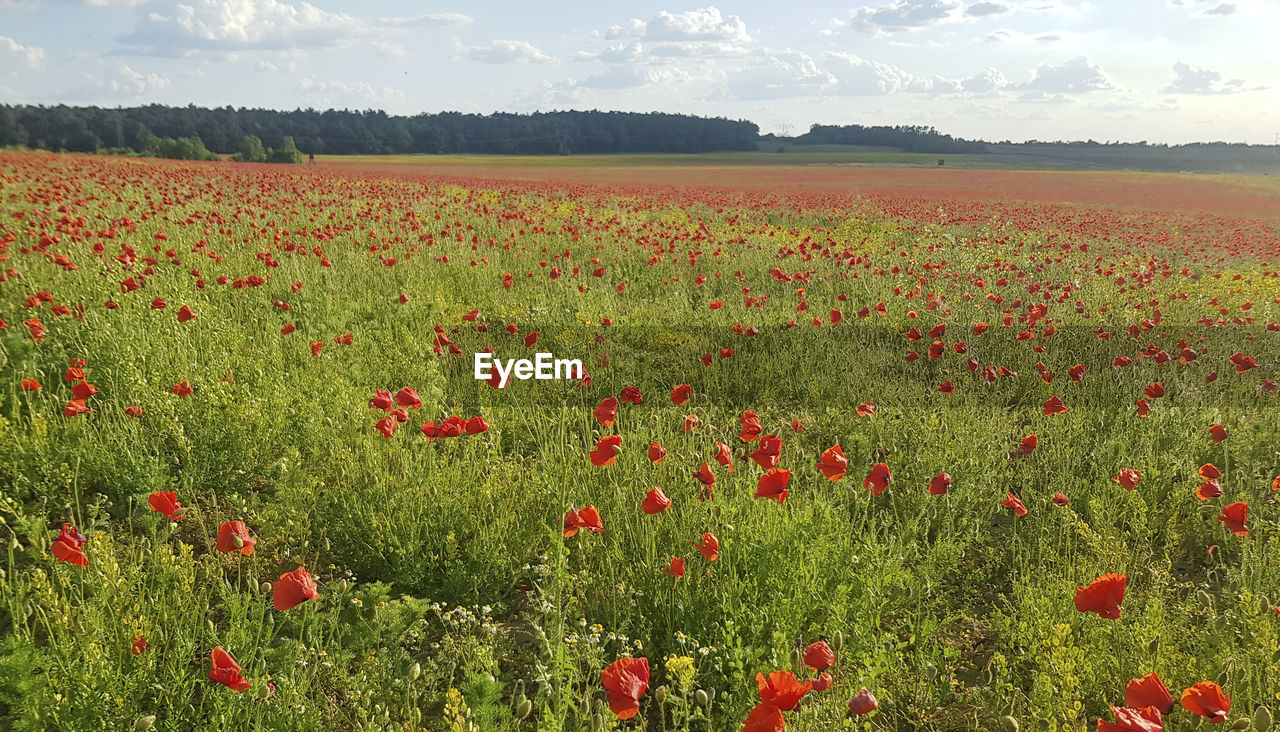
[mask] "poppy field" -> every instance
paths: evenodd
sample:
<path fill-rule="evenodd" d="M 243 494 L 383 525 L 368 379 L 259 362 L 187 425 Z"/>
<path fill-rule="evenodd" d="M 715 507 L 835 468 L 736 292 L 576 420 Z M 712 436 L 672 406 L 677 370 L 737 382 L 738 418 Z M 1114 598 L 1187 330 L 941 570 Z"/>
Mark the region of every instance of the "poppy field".
<path fill-rule="evenodd" d="M 1126 173 L 725 167 L 562 167 L 351 163 L 293 167 L 0 152 L 0 699 L 2 729 L 726 730 L 1269 730 L 1280 700 L 1280 187 L 1270 180 Z M 575 379 L 476 379 L 475 353 L 506 360 L 544 352 L 583 363 Z"/>

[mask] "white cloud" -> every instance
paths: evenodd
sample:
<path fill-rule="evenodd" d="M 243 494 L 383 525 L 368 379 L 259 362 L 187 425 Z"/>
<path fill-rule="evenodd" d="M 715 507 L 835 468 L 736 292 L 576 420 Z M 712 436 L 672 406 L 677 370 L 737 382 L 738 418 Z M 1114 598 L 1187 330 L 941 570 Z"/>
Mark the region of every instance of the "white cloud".
<path fill-rule="evenodd" d="M 376 87 L 366 82 L 323 81 L 307 75 L 295 86 L 296 90 L 304 93 L 310 98 L 319 98 L 328 103 L 346 104 L 354 101 L 369 102 L 395 102 L 404 100 L 405 95 L 402 91 L 389 87 Z"/>
<path fill-rule="evenodd" d="M 531 63 L 536 64 L 550 63 L 556 60 L 526 41 L 506 40 L 496 40 L 484 45 L 468 47 L 464 49 L 467 56 L 473 60 L 491 64 Z"/>
<path fill-rule="evenodd" d="M 674 67 L 663 67 L 644 69 L 638 69 L 622 66 L 609 68 L 605 73 L 589 77 L 577 83 L 578 87 L 590 89 L 627 89 L 648 86 L 672 86 L 688 81 L 690 77 L 688 73 Z"/>
<path fill-rule="evenodd" d="M 0 36 L 0 68 L 7 69 L 10 75 L 15 74 L 18 68 L 35 69 L 43 65 L 44 50 L 38 47 L 22 45 L 13 39 L 6 36 Z"/>
<path fill-rule="evenodd" d="M 747 56 L 747 63 L 729 72 L 726 78 L 728 95 L 732 98 L 754 100 L 812 96 L 819 94 L 823 88 L 834 84 L 838 80 L 832 74 L 820 68 L 814 60 L 805 53 L 789 49 L 778 51 L 758 49 Z"/>
<path fill-rule="evenodd" d="M 1173 64 L 1174 80 L 1161 92 L 1168 94 L 1224 94 L 1255 90 L 1263 87 L 1247 88 L 1243 79 L 1224 80 L 1219 72 L 1195 68 L 1183 62 Z"/>
<path fill-rule="evenodd" d="M 1205 15 L 1233 15 L 1237 10 L 1237 5 L 1234 3 L 1221 3 L 1210 9 L 1205 11 Z"/>
<path fill-rule="evenodd" d="M 156 0 L 138 8 L 138 19 L 133 31 L 118 38 L 130 51 L 140 54 L 173 57 L 207 54 L 222 55 L 246 51 L 334 48 L 354 39 L 385 40 L 386 34 L 401 32 L 410 27 L 445 27 L 470 22 L 470 17 L 455 13 L 437 13 L 405 18 L 382 18 L 371 22 L 342 13 L 328 12 L 309 3 L 274 0 Z"/>
<path fill-rule="evenodd" d="M 836 31 L 847 28 L 877 35 L 922 28 L 942 22 L 956 20 L 961 17 L 961 3 L 956 0 L 894 0 L 888 4 L 880 7 L 862 7 L 855 10 L 847 20 L 836 19 L 832 25 L 832 30 Z"/>
<path fill-rule="evenodd" d="M 1066 95 L 1094 91 L 1118 89 L 1117 85 L 1097 66 L 1084 56 L 1078 56 L 1058 65 L 1044 63 L 1037 68 L 1032 79 L 1018 87 L 1024 91 L 1024 99 L 1038 101 L 1063 101 Z"/>
<path fill-rule="evenodd" d="M 137 71 L 125 64 L 121 64 L 115 68 L 114 76 L 107 80 L 106 87 L 115 94 L 134 96 L 141 96 L 154 91 L 168 88 L 172 85 L 169 79 L 153 72 L 145 73 Z"/>
<path fill-rule="evenodd" d="M 960 86 L 965 93 L 982 96 L 996 94 L 1008 86 L 1008 81 L 999 70 L 988 68 L 961 81 Z"/>
<path fill-rule="evenodd" d="M 713 41 L 746 42 L 751 40 L 744 22 L 737 16 L 724 17 L 715 6 L 679 13 L 663 11 L 647 22 L 632 18 L 627 24 L 609 28 L 604 34 L 606 38 L 613 39 L 627 37 L 637 37 L 655 41 Z"/>
<path fill-rule="evenodd" d="M 993 2 L 986 0 L 969 5 L 965 10 L 965 15 L 973 17 L 983 17 L 1007 14 L 1013 10 L 1012 6 L 1002 2 Z"/>

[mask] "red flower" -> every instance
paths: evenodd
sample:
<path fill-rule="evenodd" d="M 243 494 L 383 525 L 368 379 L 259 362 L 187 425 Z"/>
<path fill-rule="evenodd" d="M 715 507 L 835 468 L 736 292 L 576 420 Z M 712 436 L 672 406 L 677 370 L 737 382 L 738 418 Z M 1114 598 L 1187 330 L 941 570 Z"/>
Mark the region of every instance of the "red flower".
<path fill-rule="evenodd" d="M 73 399 L 83 402 L 98 392 L 94 385 L 86 381 L 80 381 L 71 388 Z"/>
<path fill-rule="evenodd" d="M 85 404 L 84 399 L 74 399 L 67 402 L 63 411 L 64 416 L 69 417 L 74 417 L 83 414 L 93 412 Z"/>
<path fill-rule="evenodd" d="M 1145 387 L 1144 394 L 1148 399 L 1155 399 L 1163 397 L 1165 394 L 1165 390 L 1163 384 L 1159 382 L 1154 382 Z"/>
<path fill-rule="evenodd" d="M 692 394 L 692 387 L 688 384 L 680 384 L 673 388 L 670 395 L 671 400 L 675 405 L 680 406 L 687 404 Z"/>
<path fill-rule="evenodd" d="M 845 702 L 851 715 L 860 715 L 870 713 L 878 708 L 878 703 L 874 695 L 869 692 L 867 688 L 863 687 L 858 693 L 851 697 Z"/>
<path fill-rule="evenodd" d="M 241 692 L 251 688 L 251 683 L 240 673 L 241 668 L 232 656 L 219 646 L 213 649 L 211 653 L 211 670 L 208 676 L 209 679 L 225 685 L 235 691 Z"/>
<path fill-rule="evenodd" d="M 156 310 L 163 309 L 167 308 L 167 302 L 163 299 L 158 297 L 153 299 L 151 306 L 151 308 Z"/>
<path fill-rule="evenodd" d="M 576 535 L 579 529 L 585 529 L 594 533 L 601 533 L 604 529 L 600 515 L 594 505 L 589 505 L 580 510 L 571 507 L 565 514 L 563 529 L 563 538 L 570 538 Z"/>
<path fill-rule="evenodd" d="M 313 357 L 318 357 L 325 344 L 321 341 L 315 341 L 310 344 L 311 353 Z"/>
<path fill-rule="evenodd" d="M 942 472 L 935 476 L 930 482 L 928 486 L 928 493 L 932 495 L 944 495 L 949 491 L 952 485 L 952 478 L 948 472 Z"/>
<path fill-rule="evenodd" d="M 819 471 L 829 480 L 833 482 L 837 481 L 844 477 L 847 471 L 848 462 L 840 445 L 836 444 L 823 451 L 817 464 Z"/>
<path fill-rule="evenodd" d="M 273 605 L 278 612 L 288 610 L 310 599 L 315 599 L 318 595 L 316 582 L 304 567 L 299 567 L 291 572 L 282 574 L 273 585 Z"/>
<path fill-rule="evenodd" d="M 794 420 L 790 422 L 790 426 L 794 432 L 799 433 L 803 431 L 804 427 L 798 420 Z"/>
<path fill-rule="evenodd" d="M 375 428 L 382 434 L 385 439 L 390 439 L 394 434 L 398 425 L 398 419 L 393 413 L 381 419 L 375 423 Z"/>
<path fill-rule="evenodd" d="M 1119 475 L 1112 478 L 1113 481 L 1118 483 L 1125 489 L 1130 491 L 1135 490 L 1141 475 L 1137 470 L 1130 468 L 1122 468 Z"/>
<path fill-rule="evenodd" d="M 286 323 L 281 330 L 281 334 L 286 336 L 296 331 L 296 326 L 292 323 Z"/>
<path fill-rule="evenodd" d="M 191 309 L 189 305 L 183 305 L 180 309 L 177 316 L 178 322 L 183 323 L 187 322 L 196 318 L 197 314 Z"/>
<path fill-rule="evenodd" d="M 537 341 L 538 333 L 535 331 L 527 334 L 523 341 L 525 348 L 533 348 Z"/>
<path fill-rule="evenodd" d="M 1222 496 L 1223 492 L 1219 483 L 1216 479 L 1209 479 L 1202 482 L 1196 492 L 1196 496 L 1201 500 L 1207 500 Z"/>
<path fill-rule="evenodd" d="M 700 422 L 699 417 L 695 414 L 690 414 L 685 417 L 683 428 L 683 432 L 690 432 L 698 427 Z"/>
<path fill-rule="evenodd" d="M 1069 504 L 1070 500 L 1065 494 L 1058 492 L 1053 495 L 1052 502 L 1059 507 L 1064 507 Z"/>
<path fill-rule="evenodd" d="M 189 395 L 194 391 L 187 381 L 185 379 L 172 387 L 171 391 L 180 398 L 184 398 Z"/>
<path fill-rule="evenodd" d="M 951 381 L 945 381 L 938 386 L 938 391 L 944 394 L 950 394 L 954 393 L 955 387 L 954 383 Z"/>
<path fill-rule="evenodd" d="M 717 451 L 714 458 L 721 466 L 725 468 L 727 472 L 732 472 L 733 468 L 733 462 L 730 449 L 724 442 L 716 442 Z"/>
<path fill-rule="evenodd" d="M 666 510 L 671 506 L 671 501 L 665 494 L 660 487 L 656 486 L 647 493 L 645 498 L 642 503 L 642 510 L 647 514 L 654 515 Z"/>
<path fill-rule="evenodd" d="M 174 521 L 181 521 L 183 508 L 176 498 L 176 492 L 170 491 L 158 491 L 150 494 L 148 498 L 148 502 L 152 510 L 161 513 L 167 518 Z"/>
<path fill-rule="evenodd" d="M 617 458 L 620 453 L 621 437 L 617 435 L 609 435 L 597 441 L 594 449 L 589 454 L 592 464 L 598 467 L 613 465 Z"/>
<path fill-rule="evenodd" d="M 1223 474 L 1211 463 L 1204 463 L 1198 470 L 1199 476 L 1204 479 L 1209 480 L 1220 478 Z"/>
<path fill-rule="evenodd" d="M 1202 681 L 1184 690 L 1181 699 L 1182 706 L 1193 713 L 1207 718 L 1213 723 L 1221 723 L 1225 721 L 1228 715 L 1231 704 L 1231 697 L 1224 694 L 1222 689 L 1215 683 L 1210 681 Z"/>
<path fill-rule="evenodd" d="M 643 397 L 641 392 L 638 388 L 629 385 L 622 390 L 620 398 L 623 403 L 629 403 L 635 405 L 640 405 L 643 401 Z"/>
<path fill-rule="evenodd" d="M 391 393 L 385 390 L 375 389 L 375 396 L 369 400 L 369 408 L 385 411 L 391 411 L 394 407 L 394 402 Z"/>
<path fill-rule="evenodd" d="M 486 433 L 489 429 L 489 425 L 483 417 L 479 416 L 475 416 L 466 421 L 465 433 L 470 436 Z"/>
<path fill-rule="evenodd" d="M 648 450 L 648 457 L 654 465 L 661 463 L 666 455 L 666 450 L 663 446 L 656 442 L 651 441 Z"/>
<path fill-rule="evenodd" d="M 740 424 L 742 428 L 739 434 L 739 438 L 745 442 L 751 442 L 758 438 L 762 431 L 758 416 L 753 410 L 745 410 L 740 418 Z"/>
<path fill-rule="evenodd" d="M 763 474 L 759 479 L 754 497 L 757 498 L 776 499 L 780 505 L 784 502 L 788 494 L 787 488 L 791 473 L 786 469 L 776 468 Z"/>
<path fill-rule="evenodd" d="M 791 711 L 812 688 L 812 684 L 809 680 L 802 684 L 798 682 L 794 673 L 780 670 L 772 672 L 766 679 L 764 673 L 758 673 L 756 678 L 759 692 L 763 702 L 773 705 L 783 711 Z"/>
<path fill-rule="evenodd" d="M 1237 536 L 1248 536 L 1249 530 L 1245 525 L 1247 520 L 1249 507 L 1247 502 L 1237 502 L 1226 505 L 1222 508 L 1223 514 L 1216 518 L 1223 523 Z"/>
<path fill-rule="evenodd" d="M 1209 432 L 1211 439 L 1214 443 L 1220 443 L 1228 438 L 1228 432 L 1221 424 L 1216 424 L 1210 427 Z"/>
<path fill-rule="evenodd" d="M 422 407 L 421 399 L 415 389 L 408 387 L 403 387 L 395 396 L 395 403 L 401 407 L 417 409 Z"/>
<path fill-rule="evenodd" d="M 1022 502 L 1010 492 L 1006 492 L 1006 497 L 1001 503 L 1002 506 L 1013 510 L 1015 516 L 1021 517 L 1027 515 L 1028 511 Z"/>
<path fill-rule="evenodd" d="M 714 493 L 713 489 L 715 482 L 715 476 L 708 463 L 703 462 L 700 467 L 692 471 L 692 475 L 704 485 L 700 493 L 700 500 L 704 500 L 714 499 Z"/>
<path fill-rule="evenodd" d="M 1230 362 L 1233 364 L 1237 373 L 1242 373 L 1254 368 L 1256 368 L 1256 359 L 1251 356 L 1246 355 L 1240 352 L 1236 352 L 1229 357 Z"/>
<path fill-rule="evenodd" d="M 765 435 L 760 438 L 759 447 L 750 454 L 751 459 L 755 462 L 764 470 L 769 470 L 776 467 L 780 458 L 780 453 L 782 445 L 780 438 L 772 435 Z"/>
<path fill-rule="evenodd" d="M 1114 707 L 1110 708 L 1115 722 L 1098 719 L 1097 732 L 1162 732 L 1163 728 L 1160 711 L 1152 705 L 1141 709 Z"/>
<path fill-rule="evenodd" d="M 1043 406 L 1043 416 L 1050 416 L 1065 413 L 1070 411 L 1061 398 L 1055 395 L 1045 402 Z"/>
<path fill-rule="evenodd" d="M 614 397 L 609 397 L 602 400 L 593 412 L 594 417 L 605 427 L 613 427 L 616 421 L 618 405 L 618 399 Z"/>
<path fill-rule="evenodd" d="M 59 536 L 55 538 L 50 547 L 50 553 L 59 560 L 82 567 L 88 566 L 89 562 L 81 548 L 88 540 L 78 532 L 78 527 L 74 527 L 64 522 Z"/>
<path fill-rule="evenodd" d="M 672 557 L 670 560 L 670 566 L 666 568 L 661 568 L 661 572 L 677 579 L 684 576 L 685 572 L 685 559 L 680 557 Z"/>
<path fill-rule="evenodd" d="M 704 532 L 702 535 L 702 542 L 693 544 L 707 561 L 715 561 L 719 555 L 720 544 L 716 535 L 711 532 Z"/>
<path fill-rule="evenodd" d="M 863 482 L 863 488 L 870 491 L 873 496 L 881 495 L 887 488 L 892 480 L 890 470 L 886 463 L 881 462 L 875 464 Z"/>
<path fill-rule="evenodd" d="M 252 539 L 244 522 L 236 520 L 223 523 L 219 528 L 216 545 L 217 550 L 224 553 L 239 552 L 243 555 L 253 555 L 256 541 Z"/>
<path fill-rule="evenodd" d="M 1143 709 L 1149 706 L 1154 707 L 1162 714 L 1170 714 L 1174 707 L 1174 702 L 1165 684 L 1154 671 L 1139 679 L 1131 679 L 1126 686 L 1125 703 L 1126 707 L 1137 709 Z"/>
<path fill-rule="evenodd" d="M 21 389 L 25 391 L 36 391 L 43 388 L 41 383 L 34 379 L 23 379 L 21 382 Z"/>
<path fill-rule="evenodd" d="M 131 645 L 131 654 L 137 656 L 145 652 L 150 646 L 143 636 L 136 636 Z"/>
<path fill-rule="evenodd" d="M 830 673 L 822 673 L 819 676 L 812 680 L 813 686 L 813 690 L 821 692 L 830 688 L 833 684 L 834 680 Z"/>
<path fill-rule="evenodd" d="M 786 726 L 782 711 L 775 705 L 767 702 L 763 702 L 753 707 L 743 724 L 742 732 L 784 732 Z"/>
<path fill-rule="evenodd" d="M 835 661 L 834 653 L 830 647 L 825 641 L 819 640 L 805 647 L 803 651 L 803 658 L 806 665 L 816 671 L 823 671 L 833 665 Z"/>
<path fill-rule="evenodd" d="M 855 413 L 861 417 L 871 417 L 875 414 L 877 407 L 874 403 L 868 402 L 862 402 L 855 407 Z"/>
<path fill-rule="evenodd" d="M 1106 619 L 1119 619 L 1121 615 L 1121 608 L 1127 584 L 1127 576 L 1118 574 L 1104 574 L 1086 587 L 1078 589 L 1075 595 L 1075 608 L 1081 612 L 1093 612 Z"/>
<path fill-rule="evenodd" d="M 46 331 L 41 321 L 35 318 L 31 318 L 23 322 L 28 328 L 31 339 L 38 343 L 45 335 Z"/>
<path fill-rule="evenodd" d="M 1022 439 L 1018 448 L 1014 451 L 1013 455 L 1030 455 L 1038 446 L 1038 438 L 1036 434 L 1030 434 Z"/>
<path fill-rule="evenodd" d="M 639 699 L 647 689 L 650 678 L 649 664 L 646 658 L 635 658 L 625 657 L 617 660 L 604 669 L 601 674 L 601 683 L 607 692 L 610 709 L 620 719 L 624 720 L 634 718 L 639 710 Z"/>

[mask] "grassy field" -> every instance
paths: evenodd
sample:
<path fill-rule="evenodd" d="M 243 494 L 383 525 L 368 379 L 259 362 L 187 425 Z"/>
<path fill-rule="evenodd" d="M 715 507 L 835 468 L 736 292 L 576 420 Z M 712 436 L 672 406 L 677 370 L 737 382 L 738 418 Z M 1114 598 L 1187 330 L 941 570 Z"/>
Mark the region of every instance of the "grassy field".
<path fill-rule="evenodd" d="M 1276 495 L 1280 344 L 1280 209 L 1274 180 L 1134 174 L 872 169 L 825 170 L 737 164 L 728 172 L 663 159 L 350 160 L 293 168 L 0 152 L 0 530 L 7 547 L 0 579 L 0 727 L 17 729 L 742 730 L 1093 730 L 1114 715 L 1158 714 L 1169 731 L 1240 722 L 1261 730 L 1280 701 L 1280 516 Z M 474 377 L 473 354 L 489 349 L 504 360 L 544 352 L 584 362 L 587 378 L 492 385 Z M 1125 687 L 1155 672 L 1171 699 Z"/>

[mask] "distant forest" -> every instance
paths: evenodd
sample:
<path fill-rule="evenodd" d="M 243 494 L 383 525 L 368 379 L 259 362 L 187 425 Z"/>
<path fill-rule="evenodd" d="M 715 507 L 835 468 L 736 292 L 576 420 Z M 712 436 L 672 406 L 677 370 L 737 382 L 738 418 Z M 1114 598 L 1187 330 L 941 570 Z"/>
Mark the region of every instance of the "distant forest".
<path fill-rule="evenodd" d="M 869 126 L 855 125 L 839 126 L 814 124 L 808 132 L 791 140 L 798 144 L 831 144 L 895 148 L 903 152 L 941 154 L 986 153 L 986 143 L 966 140 L 939 133 L 933 127 L 917 126 Z"/>
<path fill-rule="evenodd" d="M 214 154 L 240 154 L 250 136 L 268 148 L 282 148 L 288 137 L 302 154 L 407 154 L 474 153 L 497 154 L 686 153 L 756 149 L 759 128 L 752 122 L 672 114 L 583 111 L 480 115 L 451 112 L 394 117 L 382 111 L 316 110 L 279 111 L 254 109 L 149 106 L 122 108 L 0 105 L 0 145 L 77 152 L 140 152 L 156 148 L 155 139 L 179 140 L 195 138 Z"/>

